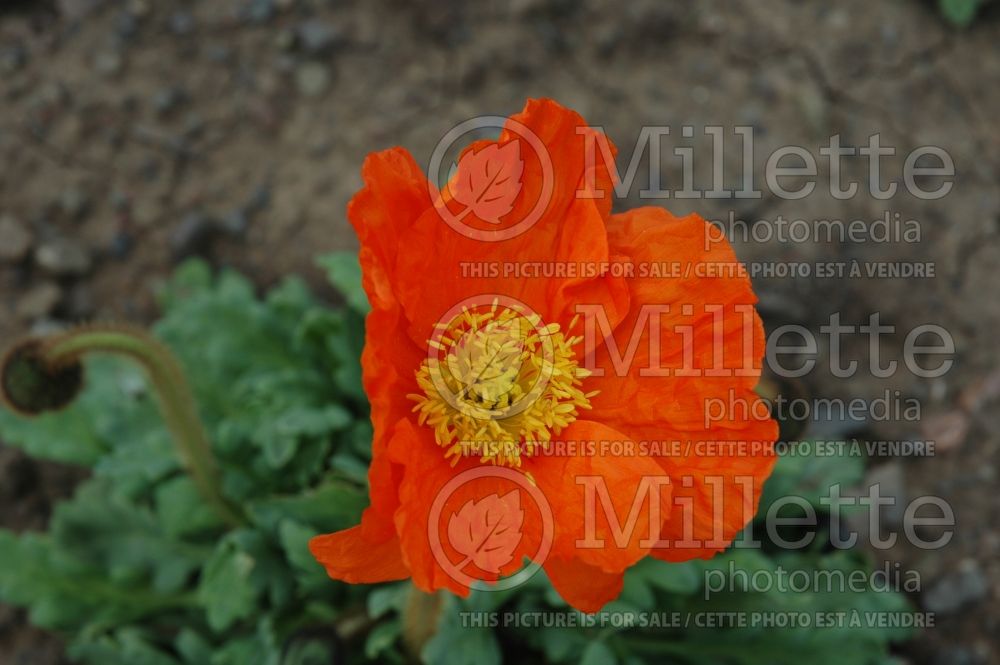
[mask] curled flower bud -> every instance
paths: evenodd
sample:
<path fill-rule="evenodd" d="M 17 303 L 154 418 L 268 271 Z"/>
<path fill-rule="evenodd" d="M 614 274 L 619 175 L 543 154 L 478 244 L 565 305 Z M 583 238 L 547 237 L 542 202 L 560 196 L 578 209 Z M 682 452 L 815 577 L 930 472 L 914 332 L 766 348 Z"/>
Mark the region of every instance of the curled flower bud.
<path fill-rule="evenodd" d="M 3 402 L 16 412 L 29 416 L 36 416 L 47 411 L 58 410 L 70 405 L 82 388 L 84 373 L 82 365 L 77 361 L 53 365 L 43 357 L 43 345 L 40 340 L 29 338 L 16 344 L 5 353 L 0 368 L 0 385 Z"/>

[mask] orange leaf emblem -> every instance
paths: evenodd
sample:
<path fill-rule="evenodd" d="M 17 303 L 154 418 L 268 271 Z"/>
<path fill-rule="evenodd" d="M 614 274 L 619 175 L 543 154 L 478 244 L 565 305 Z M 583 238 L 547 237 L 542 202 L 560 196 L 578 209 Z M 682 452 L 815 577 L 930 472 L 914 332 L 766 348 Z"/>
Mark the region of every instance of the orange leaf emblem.
<path fill-rule="evenodd" d="M 470 499 L 448 520 L 448 537 L 451 545 L 466 558 L 455 568 L 460 571 L 471 561 L 481 570 L 496 574 L 513 559 L 515 549 L 521 540 L 524 512 L 521 506 L 519 490 L 515 489 L 502 497 L 497 493 L 478 500 Z"/>
<path fill-rule="evenodd" d="M 520 154 L 520 143 L 516 140 L 502 145 L 492 144 L 476 152 L 470 151 L 464 154 L 458 163 L 458 175 L 453 187 L 453 199 L 467 207 L 458 215 L 459 219 L 470 213 L 486 223 L 500 225 L 502 217 L 510 212 L 521 189 L 524 164 Z"/>

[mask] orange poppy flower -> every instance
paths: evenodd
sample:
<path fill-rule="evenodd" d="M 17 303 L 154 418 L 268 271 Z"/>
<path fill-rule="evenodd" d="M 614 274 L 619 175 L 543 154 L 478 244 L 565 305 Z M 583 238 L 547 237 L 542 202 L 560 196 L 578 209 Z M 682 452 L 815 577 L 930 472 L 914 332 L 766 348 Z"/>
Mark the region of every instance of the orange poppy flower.
<path fill-rule="evenodd" d="M 597 149 L 614 150 L 603 135 L 589 129 L 580 116 L 550 100 L 530 100 L 522 112 L 508 119 L 497 141 L 479 141 L 466 148 L 447 187 L 438 194 L 409 152 L 396 148 L 370 155 L 362 168 L 364 187 L 351 201 L 347 213 L 359 237 L 364 286 L 371 304 L 362 363 L 374 428 L 373 459 L 369 474 L 371 502 L 359 526 L 313 539 L 310 549 L 333 578 L 357 584 L 410 578 L 423 591 L 446 589 L 464 596 L 476 583 L 508 580 L 528 560 L 544 569 L 556 590 L 575 608 L 593 613 L 620 593 L 624 570 L 649 554 L 669 562 L 710 557 L 724 549 L 752 516 L 774 460 L 775 423 L 755 405 L 765 338 L 750 283 L 729 245 L 696 214 L 678 218 L 656 206 L 611 215 L 612 174 Z"/>

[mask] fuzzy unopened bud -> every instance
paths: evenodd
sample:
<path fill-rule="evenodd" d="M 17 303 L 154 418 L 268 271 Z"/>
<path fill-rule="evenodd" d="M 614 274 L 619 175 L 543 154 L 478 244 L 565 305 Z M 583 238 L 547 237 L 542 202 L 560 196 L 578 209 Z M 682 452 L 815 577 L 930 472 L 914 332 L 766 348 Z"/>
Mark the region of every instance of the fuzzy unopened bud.
<path fill-rule="evenodd" d="M 71 404 L 83 386 L 84 370 L 79 362 L 53 366 L 46 362 L 42 354 L 42 343 L 36 339 L 27 339 L 16 344 L 5 353 L 0 364 L 0 394 L 4 403 L 17 413 L 29 416 L 35 416 L 45 412 L 61 409 Z"/>

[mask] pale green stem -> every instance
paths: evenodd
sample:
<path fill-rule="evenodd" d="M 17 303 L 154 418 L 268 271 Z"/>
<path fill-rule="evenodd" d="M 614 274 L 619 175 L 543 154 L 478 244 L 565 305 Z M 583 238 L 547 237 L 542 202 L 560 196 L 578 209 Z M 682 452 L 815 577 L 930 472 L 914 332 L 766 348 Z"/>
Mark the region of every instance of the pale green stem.
<path fill-rule="evenodd" d="M 85 326 L 61 334 L 50 340 L 43 341 L 40 348 L 40 357 L 53 368 L 78 362 L 82 355 L 93 352 L 106 353 L 128 357 L 143 367 L 158 398 L 162 416 L 174 440 L 183 463 L 203 497 L 228 524 L 235 526 L 245 523 L 244 516 L 222 496 L 219 487 L 218 470 L 205 429 L 201 421 L 186 378 L 170 350 L 160 342 L 144 331 L 113 326 Z"/>
<path fill-rule="evenodd" d="M 403 641 L 411 656 L 418 659 L 424 647 L 437 631 L 438 625 L 443 607 L 443 599 L 440 592 L 429 594 L 422 591 L 412 584 L 408 590 L 403 615 Z"/>

